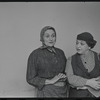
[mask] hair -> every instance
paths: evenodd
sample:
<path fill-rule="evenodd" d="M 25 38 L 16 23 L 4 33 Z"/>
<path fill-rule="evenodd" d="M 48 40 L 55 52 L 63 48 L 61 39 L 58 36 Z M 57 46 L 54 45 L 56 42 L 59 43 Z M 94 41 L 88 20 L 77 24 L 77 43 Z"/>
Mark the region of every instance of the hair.
<path fill-rule="evenodd" d="M 48 26 L 44 26 L 46 27 L 43 27 L 40 33 L 40 41 L 43 42 L 43 36 L 45 32 L 45 31 L 49 30 L 53 30 L 55 33 L 56 36 L 56 32 L 54 27 Z"/>
<path fill-rule="evenodd" d="M 77 39 L 79 40 L 83 40 L 86 41 L 87 44 L 91 49 L 94 48 L 95 44 L 96 46 L 97 41 L 95 40 L 94 39 L 91 33 L 87 32 L 82 32 L 84 33 L 79 33 L 81 34 L 77 35 Z"/>

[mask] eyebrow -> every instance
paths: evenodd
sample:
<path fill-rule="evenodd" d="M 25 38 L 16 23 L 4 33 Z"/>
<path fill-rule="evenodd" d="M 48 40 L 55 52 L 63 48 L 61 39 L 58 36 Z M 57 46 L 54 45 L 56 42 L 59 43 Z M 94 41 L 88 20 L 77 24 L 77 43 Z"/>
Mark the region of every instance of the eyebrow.
<path fill-rule="evenodd" d="M 52 36 L 52 34 L 56 35 L 55 32 L 51 34 Z M 48 34 L 50 33 L 46 32 L 44 33 L 48 33 Z"/>

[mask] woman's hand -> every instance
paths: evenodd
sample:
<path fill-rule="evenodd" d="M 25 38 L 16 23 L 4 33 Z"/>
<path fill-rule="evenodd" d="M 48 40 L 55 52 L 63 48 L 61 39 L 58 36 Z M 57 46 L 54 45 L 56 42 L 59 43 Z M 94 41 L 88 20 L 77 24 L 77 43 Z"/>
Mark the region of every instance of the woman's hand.
<path fill-rule="evenodd" d="M 100 78 L 98 76 L 97 78 L 93 78 L 88 80 L 86 83 L 86 85 L 87 85 L 95 89 L 95 90 L 99 90 L 100 88 L 100 81 L 98 81 Z"/>
<path fill-rule="evenodd" d="M 59 79 L 66 78 L 66 75 L 62 73 L 60 73 L 53 78 L 49 80 L 47 80 L 46 79 L 45 84 L 53 84 L 59 80 Z"/>

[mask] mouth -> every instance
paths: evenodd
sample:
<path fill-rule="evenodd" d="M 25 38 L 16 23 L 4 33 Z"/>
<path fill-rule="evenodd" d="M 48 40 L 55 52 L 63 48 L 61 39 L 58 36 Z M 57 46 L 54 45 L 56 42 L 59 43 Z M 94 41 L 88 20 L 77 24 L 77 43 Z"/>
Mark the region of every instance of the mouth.
<path fill-rule="evenodd" d="M 77 51 L 81 51 L 81 49 L 77 49 Z"/>
<path fill-rule="evenodd" d="M 53 44 L 53 42 L 50 42 L 48 43 Z"/>

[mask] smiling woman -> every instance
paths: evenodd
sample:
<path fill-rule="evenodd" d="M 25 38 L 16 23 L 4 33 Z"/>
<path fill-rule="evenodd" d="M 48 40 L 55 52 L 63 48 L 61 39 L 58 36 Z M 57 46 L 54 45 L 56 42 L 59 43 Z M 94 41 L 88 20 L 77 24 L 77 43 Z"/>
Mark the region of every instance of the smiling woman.
<path fill-rule="evenodd" d="M 40 37 L 40 41 L 42 42 L 42 46 L 35 50 L 31 53 L 28 59 L 27 72 L 27 77 L 26 75 L 27 82 L 31 85 L 36 87 L 37 89 L 37 97 L 67 97 L 67 90 L 66 77 L 65 72 L 66 60 L 67 60 L 64 53 L 61 49 L 54 47 L 56 40 L 56 32 L 54 28 L 50 26 L 46 26 L 41 30 Z"/>

